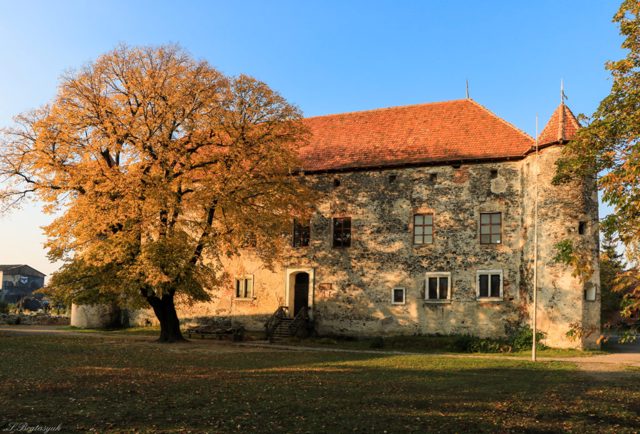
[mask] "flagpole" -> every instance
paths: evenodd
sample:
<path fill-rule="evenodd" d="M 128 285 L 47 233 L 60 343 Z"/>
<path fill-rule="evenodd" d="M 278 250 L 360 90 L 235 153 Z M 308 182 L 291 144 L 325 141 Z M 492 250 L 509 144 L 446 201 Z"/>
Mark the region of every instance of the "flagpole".
<path fill-rule="evenodd" d="M 536 114 L 535 157 L 534 195 L 534 248 L 533 281 L 532 334 L 532 361 L 537 361 L 537 344 L 536 340 L 537 332 L 537 293 L 538 277 L 537 273 L 538 251 L 538 179 L 539 165 L 538 158 L 539 154 L 538 131 L 538 115 Z"/>

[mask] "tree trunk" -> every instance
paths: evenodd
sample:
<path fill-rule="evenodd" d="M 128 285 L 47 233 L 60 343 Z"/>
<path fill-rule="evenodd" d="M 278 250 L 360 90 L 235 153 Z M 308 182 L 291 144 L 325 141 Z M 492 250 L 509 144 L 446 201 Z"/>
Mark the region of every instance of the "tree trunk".
<path fill-rule="evenodd" d="M 165 294 L 161 298 L 154 296 L 147 297 L 147 299 L 153 309 L 155 314 L 159 321 L 161 330 L 158 342 L 165 343 L 186 342 L 180 330 L 180 324 L 174 304 L 174 298 L 172 294 Z"/>

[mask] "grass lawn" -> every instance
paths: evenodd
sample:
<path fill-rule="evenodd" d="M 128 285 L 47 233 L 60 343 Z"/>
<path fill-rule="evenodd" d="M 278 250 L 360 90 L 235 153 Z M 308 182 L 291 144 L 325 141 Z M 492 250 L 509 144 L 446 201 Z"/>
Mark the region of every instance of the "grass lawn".
<path fill-rule="evenodd" d="M 555 362 L 533 364 L 522 360 L 457 358 L 424 355 L 396 356 L 351 353 L 293 352 L 241 348 L 209 341 L 175 345 L 162 345 L 148 342 L 151 338 L 144 335 L 129 337 L 90 335 L 84 336 L 4 334 L 0 333 L 0 424 L 25 422 L 31 425 L 62 426 L 62 432 L 331 432 L 450 432 L 513 431 L 634 432 L 640 427 L 640 372 L 628 371 L 604 380 L 591 373 L 580 372 L 571 364 Z"/>

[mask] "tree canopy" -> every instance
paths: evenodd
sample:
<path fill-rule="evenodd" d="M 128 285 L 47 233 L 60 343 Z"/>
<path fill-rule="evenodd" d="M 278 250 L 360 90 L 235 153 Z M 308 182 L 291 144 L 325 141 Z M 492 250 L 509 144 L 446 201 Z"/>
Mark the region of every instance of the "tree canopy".
<path fill-rule="evenodd" d="M 576 176 L 599 176 L 598 185 L 603 194 L 603 200 L 613 206 L 614 213 L 601 222 L 604 232 L 616 235 L 626 248 L 628 262 L 633 267 L 629 271 L 626 284 L 627 298 L 626 312 L 630 315 L 640 310 L 640 288 L 631 289 L 628 285 L 632 276 L 640 277 L 638 268 L 640 256 L 640 3 L 635 0 L 624 0 L 613 19 L 619 25 L 621 34 L 624 38 L 622 47 L 627 50 L 626 57 L 620 60 L 607 62 L 606 67 L 612 74 L 612 87 L 609 95 L 603 99 L 592 117 L 581 119 L 587 124 L 577 134 L 576 139 L 565 147 L 564 157 L 559 161 L 555 182 L 560 183 Z"/>
<path fill-rule="evenodd" d="M 56 98 L 49 104 L 16 117 L 14 127 L 3 130 L 0 163 L 0 203 L 6 210 L 27 199 L 39 199 L 57 217 L 45 230 L 50 259 L 65 261 L 64 267 L 51 278 L 50 287 L 70 300 L 87 301 L 108 298 L 132 303 L 146 300 L 161 322 L 161 341 L 181 340 L 174 304 L 175 296 L 188 301 L 206 300 L 224 281 L 221 259 L 234 255 L 249 242 L 256 253 L 269 265 L 280 250 L 287 225 L 307 207 L 309 195 L 294 172 L 298 169 L 297 148 L 306 138 L 300 111 L 264 83 L 245 75 L 229 78 L 204 61 L 196 61 L 177 46 L 143 47 L 120 46 L 79 70 L 62 76 Z"/>

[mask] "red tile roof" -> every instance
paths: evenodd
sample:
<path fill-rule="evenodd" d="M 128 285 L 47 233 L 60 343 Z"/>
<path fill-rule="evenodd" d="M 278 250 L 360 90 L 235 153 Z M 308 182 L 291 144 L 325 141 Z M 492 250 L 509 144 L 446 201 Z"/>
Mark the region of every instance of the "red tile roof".
<path fill-rule="evenodd" d="M 538 144 L 541 146 L 566 141 L 573 139 L 577 131 L 580 127 L 579 123 L 574 115 L 568 107 L 563 103 L 561 103 L 554 112 L 543 130 L 539 136 Z"/>
<path fill-rule="evenodd" d="M 304 170 L 308 172 L 334 170 L 473 160 L 522 157 L 534 144 L 534 139 L 471 99 L 451 101 L 381 109 L 308 118 L 304 120 L 311 132 L 310 142 L 301 148 L 300 153 Z"/>

